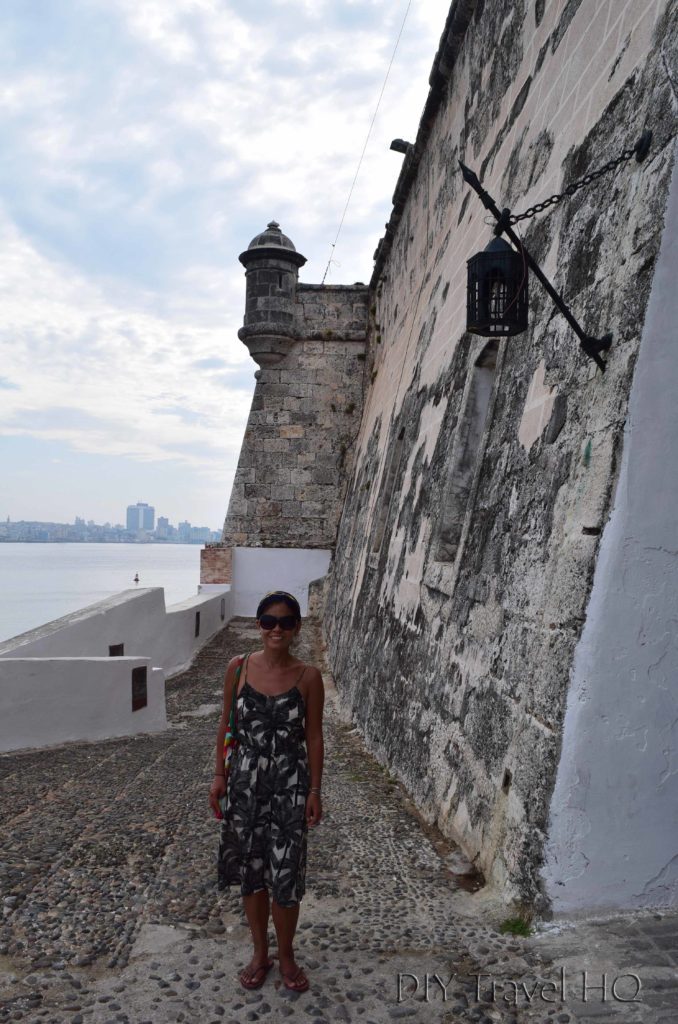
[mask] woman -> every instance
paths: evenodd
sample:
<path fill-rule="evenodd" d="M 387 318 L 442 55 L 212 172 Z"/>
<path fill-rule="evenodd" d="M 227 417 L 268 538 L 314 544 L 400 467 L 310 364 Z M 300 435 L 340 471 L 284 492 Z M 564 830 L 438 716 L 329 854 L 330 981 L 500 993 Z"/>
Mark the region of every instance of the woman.
<path fill-rule="evenodd" d="M 324 700 L 323 680 L 317 668 L 305 664 L 290 654 L 290 646 L 299 633 L 301 624 L 300 605 L 291 594 L 279 590 L 265 595 L 257 609 L 257 624 L 264 649 L 246 657 L 238 679 L 236 749 L 229 769 L 224 770 L 223 743 L 230 713 L 239 658 L 231 659 L 225 677 L 223 711 L 217 738 L 215 775 L 208 801 L 219 818 L 219 800 L 229 789 L 222 837 L 220 871 L 223 884 L 239 884 L 254 946 L 252 959 L 238 977 L 245 989 L 256 989 L 262 986 L 273 963 L 268 954 L 269 891 L 272 917 L 277 936 L 279 968 L 285 987 L 301 993 L 309 988 L 308 978 L 294 960 L 293 943 L 305 881 L 307 827 L 316 827 L 321 818 L 321 782 L 323 763 L 322 719 Z"/>

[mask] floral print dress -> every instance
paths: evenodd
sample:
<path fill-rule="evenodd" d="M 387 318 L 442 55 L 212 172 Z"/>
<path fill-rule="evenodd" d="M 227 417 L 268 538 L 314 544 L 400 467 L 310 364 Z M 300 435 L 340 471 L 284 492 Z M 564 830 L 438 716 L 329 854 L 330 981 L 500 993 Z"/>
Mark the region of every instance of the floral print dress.
<path fill-rule="evenodd" d="M 305 884 L 307 830 L 305 808 L 309 785 L 304 722 L 305 706 L 303 697 L 296 684 L 284 693 L 273 696 L 264 695 L 245 681 L 237 698 L 237 747 L 230 766 L 226 807 L 219 850 L 219 888 L 239 883 L 243 896 L 267 889 L 281 907 L 295 906 L 304 894 Z"/>

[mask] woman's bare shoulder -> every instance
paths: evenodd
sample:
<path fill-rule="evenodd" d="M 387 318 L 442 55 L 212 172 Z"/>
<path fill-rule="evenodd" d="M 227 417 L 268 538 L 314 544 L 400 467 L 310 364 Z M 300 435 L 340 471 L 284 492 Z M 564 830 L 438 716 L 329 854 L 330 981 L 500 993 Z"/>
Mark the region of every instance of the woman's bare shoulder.
<path fill-rule="evenodd" d="M 304 666 L 303 679 L 307 686 L 312 687 L 322 686 L 322 675 L 320 671 L 316 666 L 302 662 L 301 664 Z"/>
<path fill-rule="evenodd" d="M 226 670 L 228 672 L 237 667 L 245 657 L 242 654 L 232 657 L 228 663 Z"/>
<path fill-rule="evenodd" d="M 225 684 L 229 684 L 231 680 L 235 677 L 235 673 L 239 664 L 243 661 L 243 655 L 237 655 L 231 658 L 226 667 L 225 674 Z"/>

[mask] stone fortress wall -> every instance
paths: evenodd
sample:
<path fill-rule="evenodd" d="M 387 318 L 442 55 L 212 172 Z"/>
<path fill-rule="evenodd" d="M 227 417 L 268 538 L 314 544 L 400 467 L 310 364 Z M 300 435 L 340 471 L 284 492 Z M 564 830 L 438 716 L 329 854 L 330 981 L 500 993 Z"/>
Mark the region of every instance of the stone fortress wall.
<path fill-rule="evenodd" d="M 332 548 L 341 510 L 341 479 L 360 421 L 365 363 L 367 288 L 328 287 L 321 307 L 314 291 L 300 290 L 297 335 L 283 361 L 273 366 L 263 365 L 256 373 L 257 381 L 230 500 L 224 532 L 224 542 L 232 546 Z M 334 325 L 318 330 L 318 315 L 328 314 L 324 323 Z M 363 331 L 350 331 L 357 317 Z"/>
<path fill-rule="evenodd" d="M 207 545 L 201 555 L 201 584 L 232 587 L 238 614 L 254 614 L 256 608 L 255 587 L 263 593 L 280 586 L 281 577 L 290 577 L 290 548 L 296 552 L 292 576 L 304 608 L 310 581 L 325 573 L 334 544 L 355 438 L 360 424 L 365 377 L 369 287 L 360 283 L 350 286 L 323 286 L 298 283 L 298 270 L 306 261 L 273 220 L 239 257 L 246 269 L 246 313 L 239 336 L 258 365 L 255 390 L 236 470 L 220 544 Z"/>
<path fill-rule="evenodd" d="M 515 901 L 544 906 L 586 869 L 583 856 L 572 877 L 540 879 L 573 659 L 584 624 L 598 550 L 615 493 L 630 389 L 660 244 L 676 134 L 676 20 L 665 0 L 515 0 L 455 0 L 450 11 L 430 79 L 431 88 L 416 140 L 405 156 L 390 223 L 377 251 L 368 357 L 370 381 L 326 593 L 325 626 L 336 684 L 372 750 L 400 777 L 427 819 L 461 842 L 485 875 Z M 584 356 L 574 335 L 533 276 L 530 282 L 530 331 L 515 338 L 488 341 L 465 333 L 466 260 L 492 240 L 489 215 L 461 176 L 458 159 L 473 168 L 498 204 L 520 212 L 632 146 L 646 127 L 653 131 L 652 149 L 644 163 L 628 162 L 601 184 L 520 225 L 526 244 L 589 333 L 615 335 L 604 375 Z M 667 800 L 659 769 L 655 778 L 631 780 L 626 790 L 611 778 L 609 794 L 638 814 L 644 802 Z M 586 777 L 567 791 L 587 831 L 598 827 L 584 815 Z M 654 866 L 648 858 L 646 900 L 666 896 L 667 887 L 651 888 Z M 669 835 L 658 837 L 663 865 Z M 627 898 L 622 881 L 609 900 Z M 619 743 L 630 733 L 617 723 Z M 586 763 L 589 774 L 605 766 Z"/>
<path fill-rule="evenodd" d="M 332 549 L 341 509 L 342 479 L 346 479 L 352 446 L 360 424 L 364 386 L 368 298 L 368 287 L 360 283 L 352 286 L 325 286 L 298 284 L 298 268 L 306 262 L 275 222 L 271 222 L 240 257 L 248 272 L 245 323 L 239 335 L 260 367 L 255 374 L 257 382 L 233 485 L 221 545 L 206 548 L 203 560 L 203 582 L 230 582 L 232 548 L 237 547 Z"/>

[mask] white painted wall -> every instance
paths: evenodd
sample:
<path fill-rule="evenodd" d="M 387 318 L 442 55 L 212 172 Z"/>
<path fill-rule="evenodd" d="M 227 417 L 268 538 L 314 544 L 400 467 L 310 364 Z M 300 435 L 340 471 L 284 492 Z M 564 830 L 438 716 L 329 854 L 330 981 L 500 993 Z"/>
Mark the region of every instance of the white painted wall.
<path fill-rule="evenodd" d="M 189 667 L 195 656 L 205 643 L 233 617 L 233 595 L 230 587 L 222 587 L 221 592 L 204 594 L 199 594 L 180 603 L 170 606 L 165 617 L 164 628 L 158 640 L 156 663 L 164 667 L 167 675 L 172 675 Z M 200 635 L 195 638 L 195 614 L 200 612 Z"/>
<path fill-rule="evenodd" d="M 187 669 L 198 650 L 232 617 L 233 594 L 227 586 L 165 608 L 163 588 L 128 590 L 0 644 L 0 751 L 42 746 L 74 740 L 90 740 L 166 729 L 165 676 Z M 132 668 L 145 664 L 148 668 L 148 707 L 132 712 L 131 687 Z M 124 657 L 109 657 L 109 646 L 124 644 Z M 197 612 L 200 616 L 199 636 L 195 637 Z"/>
<path fill-rule="evenodd" d="M 163 670 L 152 667 L 148 658 L 109 658 L 97 658 L 1 659 L 0 664 L 0 751 L 7 751 L 31 747 L 42 747 L 75 740 L 92 740 L 159 731 L 167 727 L 165 708 L 165 680 Z M 132 712 L 132 669 L 145 665 L 147 669 L 147 706 Z"/>
<path fill-rule="evenodd" d="M 604 907 L 627 908 L 678 904 L 678 511 L 678 336 L 678 165 L 676 161 L 658 261 L 631 392 L 620 474 L 611 516 L 603 534 L 584 630 L 576 652 L 564 726 L 562 751 L 553 797 L 543 877 L 545 891 L 556 913 Z"/>
<path fill-rule="evenodd" d="M 300 603 L 302 616 L 308 613 L 308 588 L 311 581 L 326 575 L 330 563 L 331 551 L 323 549 L 259 548 L 235 547 L 234 551 L 233 568 L 234 615 L 245 616 L 254 616 L 259 602 L 267 592 L 278 589 L 284 590 L 294 595 Z"/>
<path fill-rule="evenodd" d="M 164 592 L 161 587 L 126 591 L 44 625 L 0 644 L 0 659 L 26 657 L 37 658 L 108 657 L 110 645 L 124 643 L 124 655 L 148 658 L 153 666 L 161 667 L 167 676 L 186 669 L 205 642 L 233 616 L 231 588 L 223 587 L 216 593 L 200 594 L 165 609 Z M 195 637 L 195 615 L 200 612 L 200 635 Z"/>

